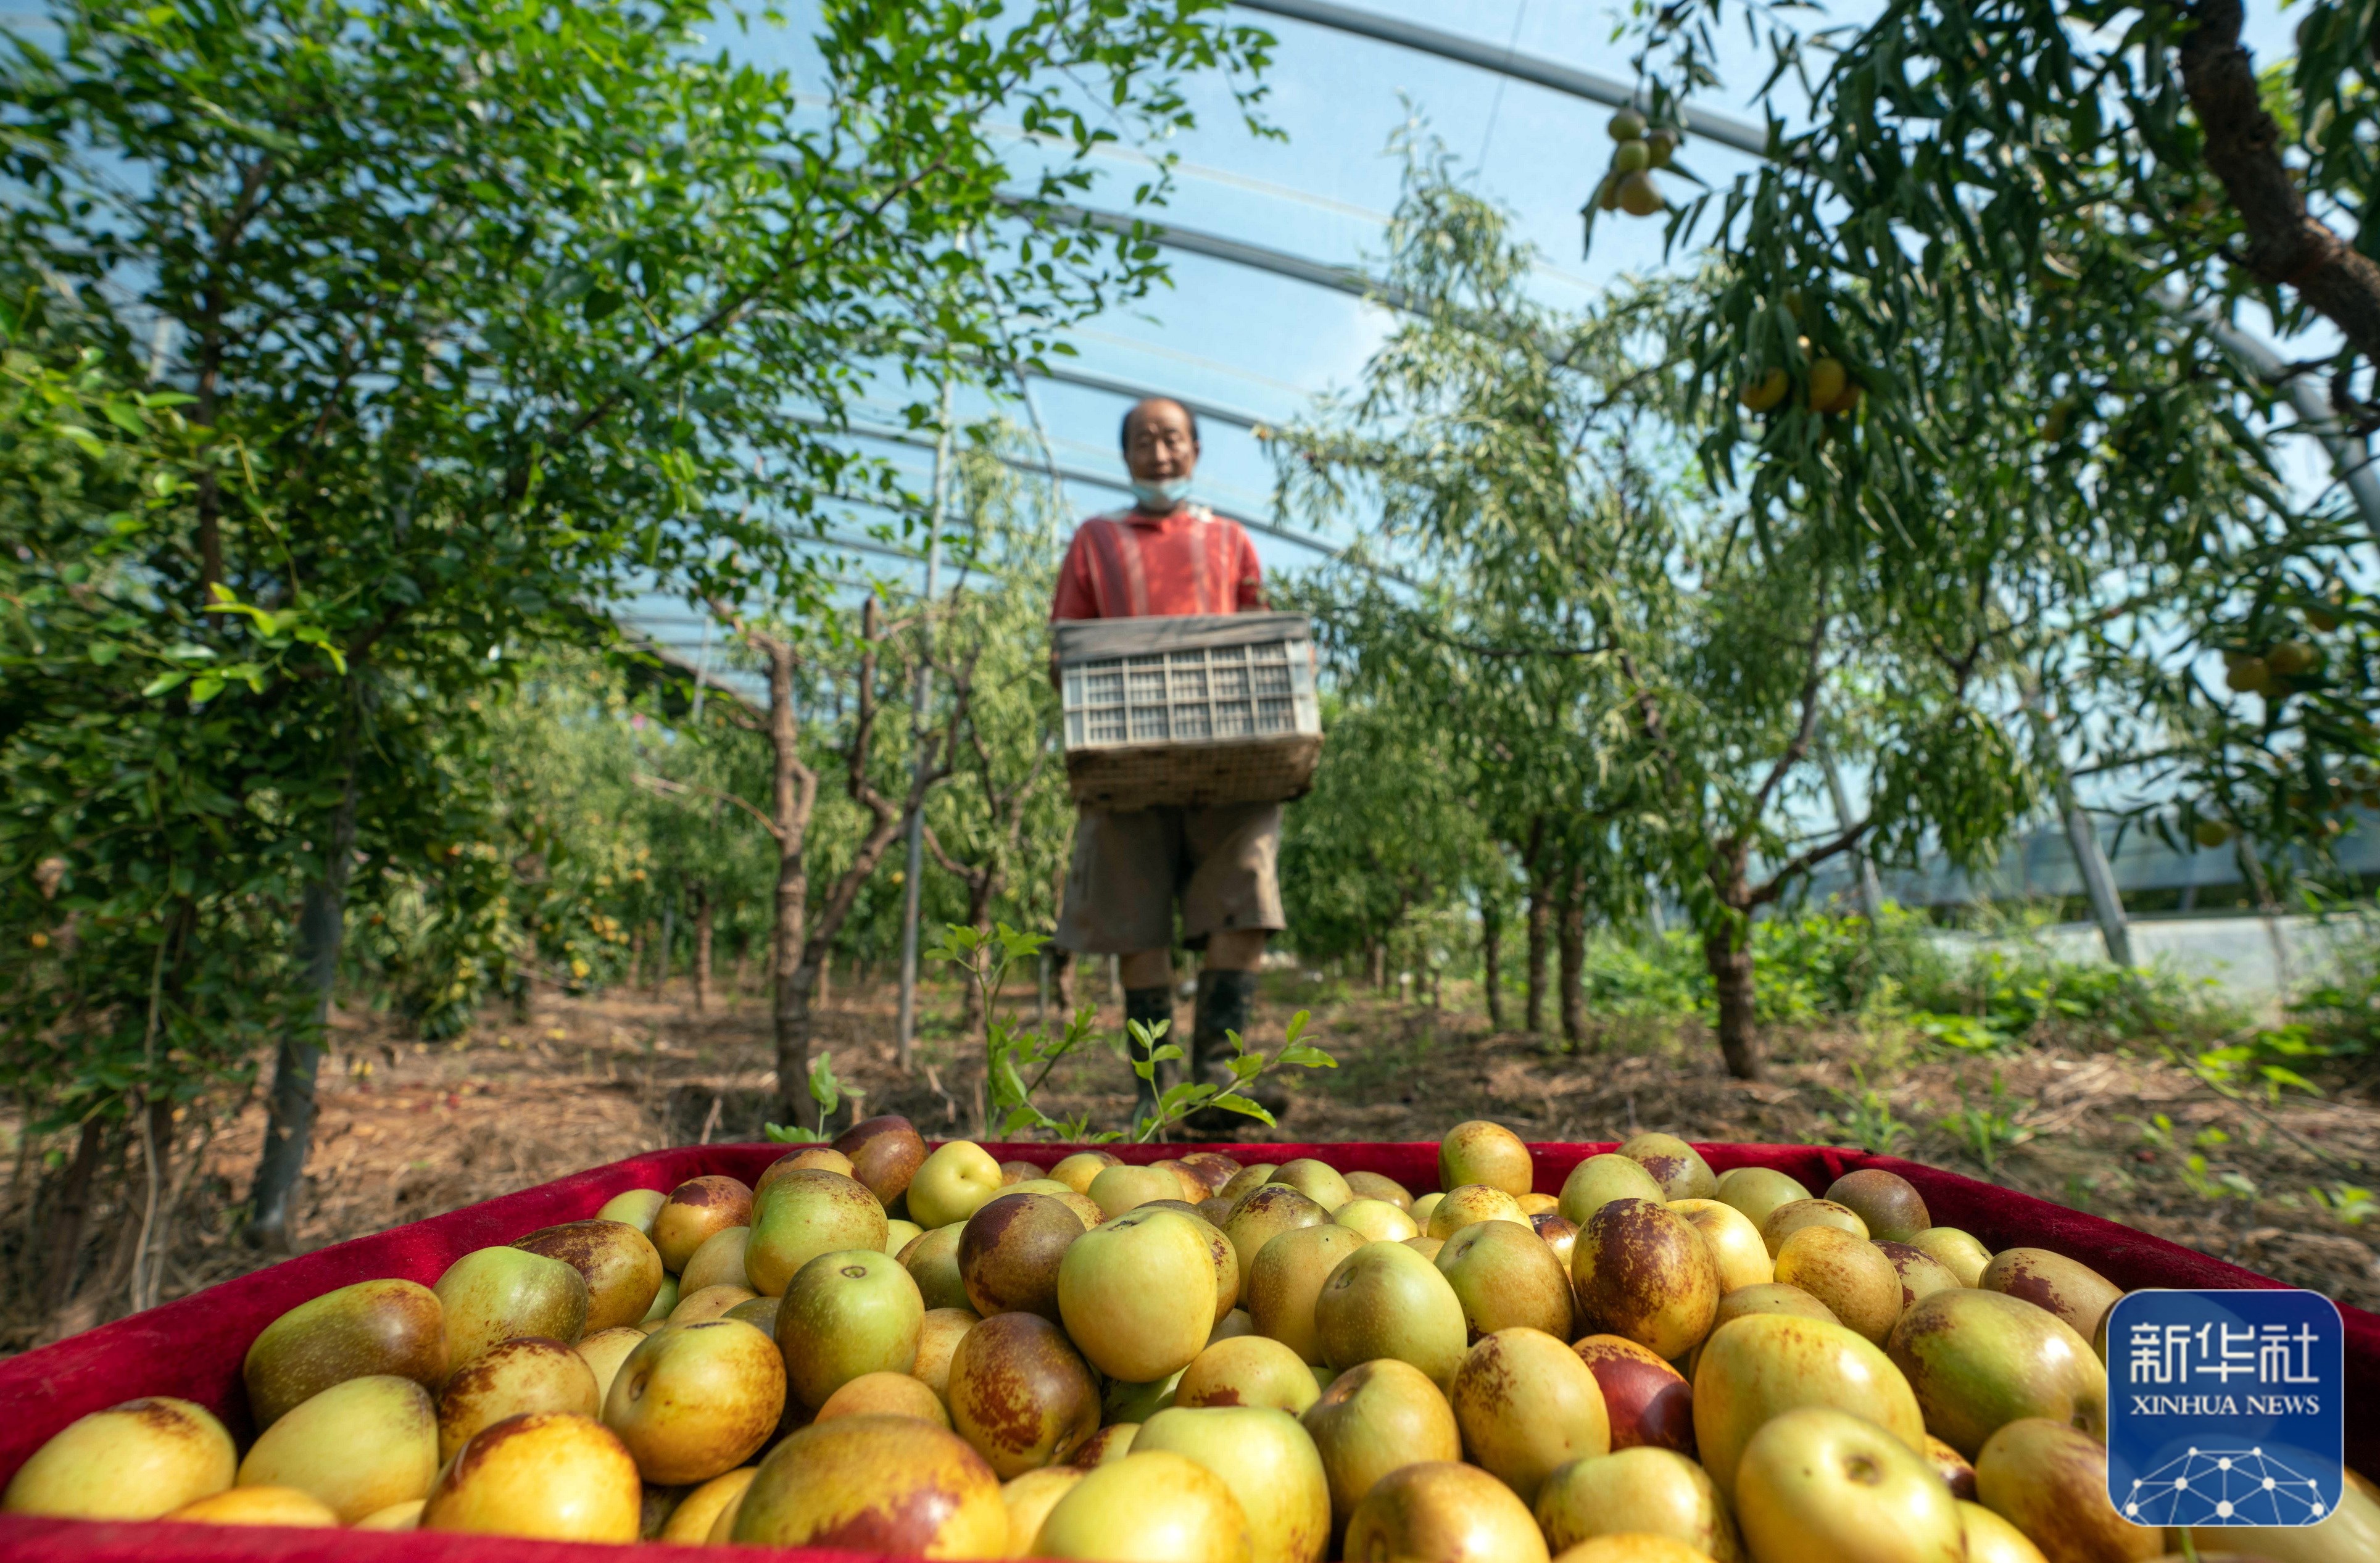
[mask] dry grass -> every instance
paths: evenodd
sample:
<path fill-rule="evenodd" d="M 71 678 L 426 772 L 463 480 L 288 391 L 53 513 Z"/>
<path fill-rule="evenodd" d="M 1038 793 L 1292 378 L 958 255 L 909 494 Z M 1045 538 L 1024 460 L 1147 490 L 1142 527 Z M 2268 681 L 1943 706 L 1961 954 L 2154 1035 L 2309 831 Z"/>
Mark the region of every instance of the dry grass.
<path fill-rule="evenodd" d="M 1823 1029 L 1772 1035 L 1772 1078 L 1757 1084 L 1729 1081 L 1696 1028 L 1633 1028 L 1588 1056 L 1568 1056 L 1451 1007 L 1443 1012 L 1306 984 L 1286 974 L 1269 980 L 1258 1045 L 1298 1006 L 1315 1011 L 1315 1037 L 1342 1065 L 1291 1079 L 1293 1107 L 1269 1139 L 1433 1140 L 1462 1118 L 1493 1117 L 1531 1140 L 1602 1140 L 1656 1128 L 1703 1140 L 1867 1143 L 1935 1164 L 1982 1176 L 1978 1150 L 1938 1121 L 1966 1104 L 1989 1107 L 1996 1076 L 2010 1142 L 1991 1147 L 1993 1181 L 2105 1216 L 2350 1302 L 2380 1308 L 2380 1218 L 2358 1226 L 2310 1197 L 2310 1189 L 2380 1183 L 2380 1109 L 2368 1080 L 2331 1080 L 2326 1097 L 2244 1105 L 2158 1059 L 2037 1048 L 1994 1060 L 1919 1051 L 1903 1039 Z M 297 1234 L 306 1248 L 366 1234 L 667 1144 L 757 1138 L 775 1096 L 765 1003 L 756 996 L 695 1014 L 679 992 L 580 1000 L 541 993 L 527 1018 L 492 1019 L 455 1043 L 416 1043 L 376 1014 L 341 1014 Z M 976 1055 L 956 1038 L 957 989 L 929 988 L 917 1067 L 905 1076 L 893 1068 L 892 993 L 838 994 L 820 1017 L 820 1042 L 873 1111 L 905 1111 L 930 1137 L 971 1131 Z M 236 1214 L 261 1140 L 263 1109 L 251 1100 L 205 1144 L 179 1206 L 167 1213 L 162 1297 L 178 1296 L 265 1263 L 237 1237 Z M 122 1313 L 125 1242 L 101 1242 L 83 1289 L 63 1315 L 40 1315 L 24 1295 L 6 1299 L 7 1345 L 20 1346 Z M 1061 1066 L 1046 1106 L 1116 1127 L 1130 1103 L 1125 1070 L 1103 1050 Z M 96 1230 L 119 1232 L 130 1206 L 119 1204 Z"/>

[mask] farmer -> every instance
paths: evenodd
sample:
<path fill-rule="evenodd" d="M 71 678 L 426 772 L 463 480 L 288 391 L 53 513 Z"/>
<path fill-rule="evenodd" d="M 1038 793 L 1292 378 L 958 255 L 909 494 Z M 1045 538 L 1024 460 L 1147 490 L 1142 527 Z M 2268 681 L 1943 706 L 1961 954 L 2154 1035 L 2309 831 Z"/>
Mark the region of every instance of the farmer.
<path fill-rule="evenodd" d="M 1126 1019 L 1150 1026 L 1172 1020 L 1174 914 L 1179 902 L 1183 945 L 1204 951 L 1187 1056 L 1192 1079 L 1229 1084 L 1229 1031 L 1248 1032 L 1257 973 L 1269 934 L 1286 927 L 1276 871 L 1281 806 L 1269 802 L 1080 813 L 1055 942 L 1078 954 L 1120 955 Z M 1221 613 L 1263 610 L 1259 560 L 1243 527 L 1187 499 L 1200 447 L 1194 414 L 1173 399 L 1149 397 L 1124 416 L 1121 441 L 1136 505 L 1081 524 L 1060 568 L 1051 621 Z M 1159 1088 L 1140 1083 L 1133 1121 L 1150 1117 L 1172 1068 L 1161 1065 Z M 1237 1121 L 1220 1109 L 1196 1117 Z"/>

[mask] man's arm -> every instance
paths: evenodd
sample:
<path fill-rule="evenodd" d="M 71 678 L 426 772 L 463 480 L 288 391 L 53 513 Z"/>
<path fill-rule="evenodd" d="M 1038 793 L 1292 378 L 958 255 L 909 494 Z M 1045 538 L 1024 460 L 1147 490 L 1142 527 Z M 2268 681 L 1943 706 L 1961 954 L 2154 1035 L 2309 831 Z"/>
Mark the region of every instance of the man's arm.
<path fill-rule="evenodd" d="M 1091 584 L 1083 529 L 1078 527 L 1069 545 L 1058 573 L 1050 615 L 1051 624 L 1064 620 L 1099 617 Z M 1054 639 L 1050 653 L 1049 674 L 1052 688 L 1061 688 L 1062 677 Z"/>
<path fill-rule="evenodd" d="M 1050 621 L 1098 618 L 1101 616 L 1097 601 L 1085 535 L 1086 527 L 1078 527 L 1069 545 L 1058 573 Z"/>
<path fill-rule="evenodd" d="M 1262 589 L 1262 568 L 1253 542 L 1245 528 L 1232 523 L 1237 536 L 1237 570 L 1235 612 L 1261 612 L 1268 608 Z"/>

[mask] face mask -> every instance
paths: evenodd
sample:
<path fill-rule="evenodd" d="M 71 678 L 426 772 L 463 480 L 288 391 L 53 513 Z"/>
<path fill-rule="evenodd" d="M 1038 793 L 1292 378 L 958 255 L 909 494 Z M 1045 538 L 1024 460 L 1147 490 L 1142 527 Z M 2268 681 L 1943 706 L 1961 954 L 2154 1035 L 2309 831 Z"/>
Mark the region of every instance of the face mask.
<path fill-rule="evenodd" d="M 1136 500 L 1144 508 L 1170 510 L 1182 503 L 1190 492 L 1191 483 L 1188 478 L 1151 482 L 1134 480 L 1129 486 Z"/>

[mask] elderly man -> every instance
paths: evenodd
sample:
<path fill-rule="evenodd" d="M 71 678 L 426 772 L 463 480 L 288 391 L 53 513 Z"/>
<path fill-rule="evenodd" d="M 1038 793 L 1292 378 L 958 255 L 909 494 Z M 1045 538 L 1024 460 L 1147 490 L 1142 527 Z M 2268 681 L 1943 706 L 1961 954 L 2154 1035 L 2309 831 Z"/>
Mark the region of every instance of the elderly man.
<path fill-rule="evenodd" d="M 1178 900 L 1183 944 L 1204 952 L 1187 1056 L 1193 1079 L 1229 1083 L 1227 1031 L 1247 1032 L 1257 968 L 1269 934 L 1286 927 L 1276 871 L 1281 815 L 1278 802 L 1112 812 L 1087 810 L 1079 816 L 1056 943 L 1075 952 L 1120 955 L 1127 1020 L 1152 1025 L 1173 1018 L 1172 949 Z M 1196 419 L 1186 406 L 1153 397 L 1136 404 L 1124 417 L 1121 439 L 1136 505 L 1081 524 L 1060 570 L 1051 620 L 1222 613 L 1263 609 L 1260 567 L 1253 544 L 1241 526 L 1187 500 L 1200 448 Z M 1143 1082 L 1135 1106 L 1135 1124 L 1154 1113 L 1155 1091 Z"/>

